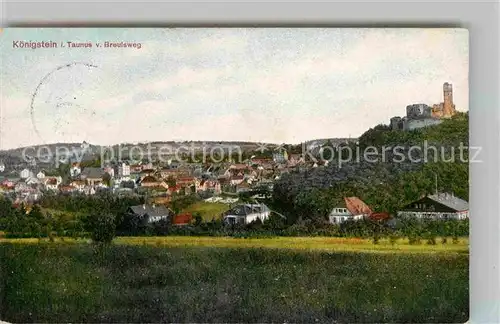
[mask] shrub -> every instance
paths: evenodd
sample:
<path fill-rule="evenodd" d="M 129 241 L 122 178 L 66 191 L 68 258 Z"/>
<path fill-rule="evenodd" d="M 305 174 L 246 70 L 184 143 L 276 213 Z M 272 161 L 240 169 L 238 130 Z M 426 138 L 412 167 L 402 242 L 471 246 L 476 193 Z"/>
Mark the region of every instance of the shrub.
<path fill-rule="evenodd" d="M 416 245 L 421 244 L 421 238 L 419 236 L 413 235 L 408 237 L 409 243 L 411 245 Z"/>
<path fill-rule="evenodd" d="M 434 237 L 430 237 L 429 239 L 428 237 L 427 244 L 432 245 L 436 245 L 436 238 Z"/>
<path fill-rule="evenodd" d="M 90 233 L 92 241 L 96 243 L 102 243 L 106 244 L 111 243 L 115 235 L 116 226 L 115 223 L 115 216 L 112 214 L 100 214 L 93 214 L 88 217 L 86 221 L 87 228 Z"/>
<path fill-rule="evenodd" d="M 443 244 L 447 244 L 447 237 L 443 237 L 441 240 L 442 245 Z"/>

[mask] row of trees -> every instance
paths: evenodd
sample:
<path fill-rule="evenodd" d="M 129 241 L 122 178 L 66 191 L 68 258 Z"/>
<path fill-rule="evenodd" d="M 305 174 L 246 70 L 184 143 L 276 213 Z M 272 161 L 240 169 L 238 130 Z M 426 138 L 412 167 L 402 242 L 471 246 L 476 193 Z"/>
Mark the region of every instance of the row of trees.
<path fill-rule="evenodd" d="M 455 220 L 442 220 L 438 221 L 424 220 L 402 219 L 395 222 L 363 220 L 359 221 L 350 221 L 337 225 L 306 219 L 290 225 L 281 217 L 273 214 L 270 218 L 262 222 L 258 220 L 249 224 L 229 226 L 223 224 L 221 220 L 203 222 L 201 217 L 196 217 L 192 225 L 179 227 L 172 226 L 168 220 L 154 223 L 148 223 L 130 214 L 125 213 L 119 217 L 111 212 L 104 210 L 98 211 L 73 219 L 68 219 L 60 215 L 56 216 L 49 213 L 43 213 L 41 208 L 35 205 L 28 213 L 24 207 L 15 208 L 6 200 L 0 199 L 0 229 L 5 231 L 9 237 L 47 237 L 51 239 L 55 236 L 89 237 L 98 242 L 110 242 L 115 235 L 152 236 L 164 235 L 227 236 L 245 237 L 280 236 L 322 236 L 372 238 L 376 241 L 381 238 L 397 238 L 406 237 L 415 243 L 423 239 L 431 240 L 437 237 L 453 237 L 468 236 L 469 230 L 469 224 L 468 220 L 459 221 Z"/>

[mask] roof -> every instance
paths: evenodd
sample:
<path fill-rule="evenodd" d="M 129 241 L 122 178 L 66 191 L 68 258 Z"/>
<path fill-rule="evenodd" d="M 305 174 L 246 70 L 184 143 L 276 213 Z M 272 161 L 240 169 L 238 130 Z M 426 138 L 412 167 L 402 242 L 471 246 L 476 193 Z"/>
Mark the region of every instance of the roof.
<path fill-rule="evenodd" d="M 190 182 L 195 181 L 195 178 L 193 177 L 180 177 L 175 180 L 178 182 Z"/>
<path fill-rule="evenodd" d="M 102 177 L 104 174 L 103 170 L 101 168 L 91 167 L 86 167 L 81 173 L 81 175 L 85 176 L 88 178 L 102 178 Z"/>
<path fill-rule="evenodd" d="M 249 183 L 248 185 L 248 183 L 244 181 L 237 185 L 238 188 L 249 188 L 251 187 Z"/>
<path fill-rule="evenodd" d="M 148 183 L 157 182 L 157 179 L 155 177 L 151 176 L 147 176 L 143 178 L 141 182 L 142 183 Z"/>
<path fill-rule="evenodd" d="M 469 208 L 468 202 L 448 193 L 439 193 L 441 194 L 430 195 L 427 197 L 441 204 L 457 211 L 461 211 L 468 210 Z"/>
<path fill-rule="evenodd" d="M 248 167 L 247 165 L 243 164 L 234 164 L 230 166 L 229 169 L 238 169 L 242 170 L 243 169 L 247 169 Z"/>
<path fill-rule="evenodd" d="M 56 185 L 57 183 L 57 179 L 55 178 L 47 178 L 46 182 L 44 183 L 51 185 Z"/>
<path fill-rule="evenodd" d="M 189 213 L 183 213 L 181 214 L 175 215 L 173 219 L 173 224 L 181 225 L 182 224 L 189 224 L 192 220 L 193 216 Z"/>
<path fill-rule="evenodd" d="M 245 216 L 254 213 L 259 213 L 268 212 L 270 211 L 268 207 L 264 204 L 241 204 L 232 208 L 223 214 L 226 215 L 230 215 Z"/>
<path fill-rule="evenodd" d="M 372 211 L 369 206 L 365 204 L 362 200 L 357 197 L 345 197 L 344 199 L 346 206 L 346 207 L 352 215 L 359 215 L 363 214 L 368 215 L 372 214 Z"/>
<path fill-rule="evenodd" d="M 130 208 L 134 214 L 141 216 L 141 217 L 145 215 L 154 216 L 167 216 L 171 214 L 170 210 L 169 209 L 162 205 L 138 205 L 136 206 L 131 206 Z"/>

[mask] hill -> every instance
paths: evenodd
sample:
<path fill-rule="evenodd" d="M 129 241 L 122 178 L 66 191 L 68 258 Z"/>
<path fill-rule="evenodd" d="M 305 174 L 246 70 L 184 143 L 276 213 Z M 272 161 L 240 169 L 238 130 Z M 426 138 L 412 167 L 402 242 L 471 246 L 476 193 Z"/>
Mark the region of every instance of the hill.
<path fill-rule="evenodd" d="M 469 192 L 468 153 L 466 148 L 462 155 L 466 159 L 461 161 L 459 145 L 468 146 L 468 114 L 458 114 L 458 115 L 438 125 L 412 131 L 392 131 L 387 125 L 379 125 L 365 132 L 359 139 L 359 144 L 350 144 L 342 149 L 335 150 L 329 165 L 301 172 L 296 172 L 285 175 L 274 185 L 274 207 L 284 213 L 292 224 L 298 219 L 323 220 L 331 209 L 342 201 L 344 196 L 358 196 L 376 211 L 386 211 L 394 213 L 401 207 L 425 194 L 432 193 L 436 190 L 436 175 L 438 191 L 451 192 L 463 199 L 468 200 Z M 374 154 L 368 155 L 368 152 L 379 152 L 374 159 Z M 349 151 L 353 156 L 348 160 Z"/>

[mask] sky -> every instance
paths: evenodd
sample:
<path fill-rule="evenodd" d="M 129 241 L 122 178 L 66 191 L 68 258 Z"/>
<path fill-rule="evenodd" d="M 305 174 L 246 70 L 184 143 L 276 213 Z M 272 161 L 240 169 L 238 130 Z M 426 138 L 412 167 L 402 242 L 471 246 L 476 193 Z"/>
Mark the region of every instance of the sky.
<path fill-rule="evenodd" d="M 44 29 L 12 28 L 0 32 L 0 149 L 60 142 L 85 142 L 102 145 L 156 141 L 246 141 L 280 143 L 298 143 L 319 138 L 357 137 L 370 128 L 381 123 L 388 124 L 391 117 L 405 115 L 405 106 L 416 103 L 436 104 L 443 101 L 442 84 L 447 81 L 453 84 L 454 103 L 459 111 L 468 111 L 468 31 L 464 29 L 358 29 L 336 28 L 147 28 L 136 29 L 116 28 L 50 28 Z M 58 48 L 14 48 L 15 41 L 54 41 Z M 140 43 L 140 48 L 103 48 L 104 41 Z M 70 48 L 67 42 L 93 43 L 93 48 Z"/>

